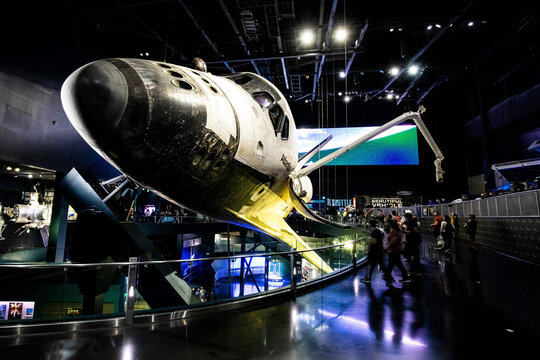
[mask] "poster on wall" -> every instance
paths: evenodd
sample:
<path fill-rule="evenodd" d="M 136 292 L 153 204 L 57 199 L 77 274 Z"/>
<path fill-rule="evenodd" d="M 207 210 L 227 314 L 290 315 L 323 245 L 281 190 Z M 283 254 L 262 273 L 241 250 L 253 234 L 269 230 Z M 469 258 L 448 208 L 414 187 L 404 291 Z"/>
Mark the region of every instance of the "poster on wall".
<path fill-rule="evenodd" d="M 21 301 L 0 301 L 0 320 L 17 320 L 32 319 L 34 316 L 34 312 L 35 302 Z"/>

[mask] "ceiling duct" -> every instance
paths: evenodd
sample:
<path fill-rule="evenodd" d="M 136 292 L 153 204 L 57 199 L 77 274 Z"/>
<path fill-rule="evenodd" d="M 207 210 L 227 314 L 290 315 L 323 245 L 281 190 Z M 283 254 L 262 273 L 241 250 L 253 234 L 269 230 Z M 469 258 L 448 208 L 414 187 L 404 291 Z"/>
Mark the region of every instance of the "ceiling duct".
<path fill-rule="evenodd" d="M 244 31 L 248 41 L 257 41 L 261 38 L 261 33 L 259 23 L 255 18 L 251 10 L 241 10 L 240 14 Z"/>

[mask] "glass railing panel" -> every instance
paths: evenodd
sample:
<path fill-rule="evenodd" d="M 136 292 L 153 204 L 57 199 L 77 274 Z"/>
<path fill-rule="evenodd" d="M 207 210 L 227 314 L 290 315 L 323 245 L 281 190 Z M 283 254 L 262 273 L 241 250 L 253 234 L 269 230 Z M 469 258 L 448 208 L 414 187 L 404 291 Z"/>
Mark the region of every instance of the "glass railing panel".
<path fill-rule="evenodd" d="M 121 267 L 113 266 L 55 267 L 35 267 L 29 266 L 21 268 L 2 268 L 0 272 L 0 325 L 41 321 L 52 321 L 71 320 L 79 318 L 93 318 L 111 315 L 124 315 L 124 306 L 126 297 L 125 288 L 125 276 Z"/>

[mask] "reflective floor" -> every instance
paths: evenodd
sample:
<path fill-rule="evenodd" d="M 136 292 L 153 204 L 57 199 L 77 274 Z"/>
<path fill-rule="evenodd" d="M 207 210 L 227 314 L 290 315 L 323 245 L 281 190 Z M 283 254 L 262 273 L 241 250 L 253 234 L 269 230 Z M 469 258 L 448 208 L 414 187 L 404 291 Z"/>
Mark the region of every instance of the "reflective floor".
<path fill-rule="evenodd" d="M 529 352 L 536 354 L 540 331 L 539 292 L 535 286 L 540 275 L 540 267 L 516 261 L 483 249 L 476 252 L 470 251 L 465 243 L 458 243 L 452 254 L 447 256 L 439 251 L 426 252 L 422 261 L 422 275 L 414 280 L 412 284 L 391 289 L 387 288 L 376 270 L 371 287 L 360 282 L 365 270 L 361 269 L 355 274 L 325 288 L 272 307 L 241 313 L 230 313 L 208 318 L 193 320 L 187 324 L 178 322 L 94 331 L 0 338 L 0 359 L 267 359 L 495 359 L 512 357 L 517 359 Z M 396 280 L 401 276 L 395 272 Z"/>

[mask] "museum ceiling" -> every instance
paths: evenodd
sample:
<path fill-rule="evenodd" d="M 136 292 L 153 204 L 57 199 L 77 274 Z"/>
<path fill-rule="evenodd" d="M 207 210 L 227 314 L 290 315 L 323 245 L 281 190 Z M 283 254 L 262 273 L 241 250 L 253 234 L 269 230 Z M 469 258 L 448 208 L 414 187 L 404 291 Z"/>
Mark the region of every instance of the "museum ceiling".
<path fill-rule="evenodd" d="M 206 60 L 210 72 L 217 74 L 247 71 L 258 73 L 275 83 L 291 100 L 314 101 L 322 94 L 370 100 L 393 96 L 396 103 L 409 96 L 419 100 L 443 83 L 448 82 L 483 59 L 496 57 L 496 61 L 481 67 L 484 77 L 496 81 L 513 69 L 537 57 L 537 35 L 538 18 L 532 7 L 533 2 L 504 6 L 485 1 L 393 1 L 222 0 L 202 1 L 186 0 L 74 1 L 40 2 L 30 7 L 25 1 L 13 5 L 17 8 L 7 33 L 16 35 L 26 46 L 46 48 L 44 44 L 57 43 L 76 48 L 94 58 L 119 57 L 146 58 L 189 66 L 194 56 Z"/>

